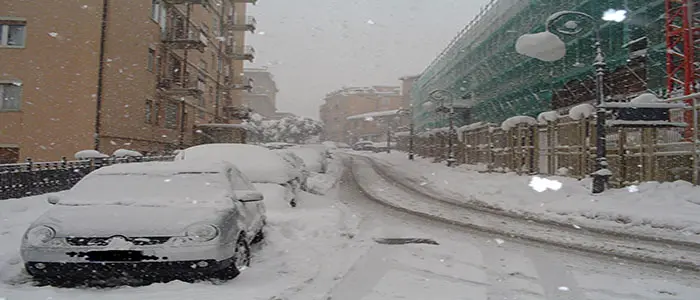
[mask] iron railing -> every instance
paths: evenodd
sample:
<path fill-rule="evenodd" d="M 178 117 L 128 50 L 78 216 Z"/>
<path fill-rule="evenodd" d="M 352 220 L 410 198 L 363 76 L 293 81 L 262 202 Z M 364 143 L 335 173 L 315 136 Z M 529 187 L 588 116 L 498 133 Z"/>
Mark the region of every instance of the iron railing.
<path fill-rule="evenodd" d="M 98 159 L 93 159 L 70 161 L 65 160 L 50 162 L 34 162 L 29 158 L 25 163 L 9 164 L 4 164 L 0 165 L 0 200 L 25 197 L 66 190 L 69 189 L 89 173 L 104 166 L 122 163 L 162 161 L 172 161 L 175 156 L 151 156 L 149 157 L 113 157 Z"/>

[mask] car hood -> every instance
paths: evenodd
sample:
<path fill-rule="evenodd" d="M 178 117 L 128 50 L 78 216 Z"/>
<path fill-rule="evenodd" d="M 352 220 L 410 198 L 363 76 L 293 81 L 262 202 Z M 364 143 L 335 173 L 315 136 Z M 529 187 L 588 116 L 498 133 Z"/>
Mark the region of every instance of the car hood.
<path fill-rule="evenodd" d="M 47 225 L 55 229 L 57 237 L 107 237 L 118 235 L 131 237 L 183 236 L 187 227 L 196 223 L 220 224 L 228 210 L 220 208 L 141 207 L 137 206 L 104 205 L 74 206 L 56 205 L 35 221 L 31 226 Z"/>

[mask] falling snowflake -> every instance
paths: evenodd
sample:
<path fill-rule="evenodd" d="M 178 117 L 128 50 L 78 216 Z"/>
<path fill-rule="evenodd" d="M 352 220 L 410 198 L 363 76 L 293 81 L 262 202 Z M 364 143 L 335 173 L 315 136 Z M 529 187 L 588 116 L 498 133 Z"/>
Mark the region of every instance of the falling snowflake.
<path fill-rule="evenodd" d="M 374 21 L 370 19 L 370 20 L 367 21 L 367 24 L 372 25 L 376 24 L 375 23 Z"/>
<path fill-rule="evenodd" d="M 56 37 L 58 36 L 58 33 L 56 32 L 49 32 L 48 35 L 55 38 Z"/>
<path fill-rule="evenodd" d="M 494 239 L 494 240 L 498 245 L 502 245 L 505 241 L 501 239 Z"/>
<path fill-rule="evenodd" d="M 263 31 L 258 33 L 260 35 L 264 35 L 267 33 Z"/>
<path fill-rule="evenodd" d="M 544 178 L 541 178 L 537 176 L 534 176 L 531 180 L 529 184 L 530 187 L 534 190 L 538 192 L 543 192 L 549 189 L 556 191 L 557 190 L 561 189 L 563 184 L 561 182 Z"/>
<path fill-rule="evenodd" d="M 581 229 L 581 227 L 575 224 L 572 224 L 572 226 L 576 229 Z"/>
<path fill-rule="evenodd" d="M 567 291 L 571 290 L 567 287 L 565 286 L 562 286 L 558 287 L 558 290 L 563 291 Z"/>
<path fill-rule="evenodd" d="M 638 186 L 634 185 L 632 185 L 627 188 L 630 193 L 640 192 L 639 191 L 639 190 Z"/>

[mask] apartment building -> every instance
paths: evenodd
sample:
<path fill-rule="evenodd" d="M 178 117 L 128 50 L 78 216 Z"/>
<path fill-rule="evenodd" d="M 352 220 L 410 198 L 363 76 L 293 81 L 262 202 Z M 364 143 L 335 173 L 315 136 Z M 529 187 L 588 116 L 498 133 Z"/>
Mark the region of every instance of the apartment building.
<path fill-rule="evenodd" d="M 259 114 L 266 118 L 274 118 L 276 113 L 276 96 L 279 91 L 273 75 L 267 68 L 246 68 L 244 71 L 244 77 L 251 79 L 254 85 L 250 93 L 245 93 L 243 96 L 243 104 L 254 112 Z"/>
<path fill-rule="evenodd" d="M 253 85 L 242 76 L 244 60 L 254 60 L 254 50 L 244 43 L 246 31 L 255 31 L 255 19 L 245 16 L 246 4 L 255 0 L 77 0 L 71 1 L 46 0 L 42 1 L 6 1 L 0 14 L 0 122 L 0 164 L 29 158 L 40 161 L 70 158 L 78 150 L 95 149 L 108 154 L 121 147 L 148 153 L 162 153 L 204 142 L 243 142 L 246 134 L 239 124 L 248 112 L 242 105 L 241 95 Z"/>
<path fill-rule="evenodd" d="M 358 134 L 353 132 L 348 117 L 371 112 L 376 112 L 400 109 L 402 103 L 401 90 L 399 86 L 372 86 L 370 87 L 347 87 L 327 94 L 320 108 L 320 118 L 325 125 L 323 135 L 324 140 L 339 142 L 351 143 L 359 138 Z"/>

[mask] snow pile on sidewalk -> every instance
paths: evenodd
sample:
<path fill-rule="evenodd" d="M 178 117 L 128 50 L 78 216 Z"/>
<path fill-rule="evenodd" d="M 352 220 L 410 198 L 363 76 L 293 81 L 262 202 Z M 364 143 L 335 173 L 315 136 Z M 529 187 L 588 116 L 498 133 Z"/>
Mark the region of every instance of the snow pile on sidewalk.
<path fill-rule="evenodd" d="M 579 226 L 620 231 L 651 236 L 658 236 L 700 243 L 700 187 L 693 187 L 690 183 L 681 181 L 664 183 L 648 182 L 626 188 L 609 190 L 600 195 L 591 195 L 590 190 L 591 184 L 590 179 L 580 180 L 557 176 L 520 176 L 514 173 L 480 173 L 469 169 L 474 166 L 461 166 L 453 169 L 447 168 L 444 164 L 432 163 L 426 159 L 417 158 L 414 162 L 408 160 L 405 153 L 397 152 L 390 154 L 367 154 L 396 177 L 406 183 L 435 196 L 512 212 L 524 215 L 533 216 L 569 223 L 573 226 Z"/>
<path fill-rule="evenodd" d="M 359 257 L 371 241 L 361 242 L 356 237 L 360 220 L 338 201 L 302 192 L 300 196 L 304 205 L 294 208 L 280 201 L 268 203 L 268 223 L 265 242 L 253 246 L 253 260 L 251 266 L 239 278 L 220 284 L 205 282 L 191 284 L 178 281 L 135 288 L 123 287 L 108 289 L 66 289 L 34 286 L 22 268 L 19 252 L 21 238 L 30 223 L 50 207 L 45 196 L 40 196 L 0 201 L 0 299 L 37 299 L 70 300 L 107 299 L 113 300 L 130 299 L 174 300 L 181 299 L 287 299 L 305 291 L 313 289 L 319 279 L 331 282 L 344 275 L 355 257 Z M 301 297 L 298 299 L 311 299 L 311 297 Z"/>

